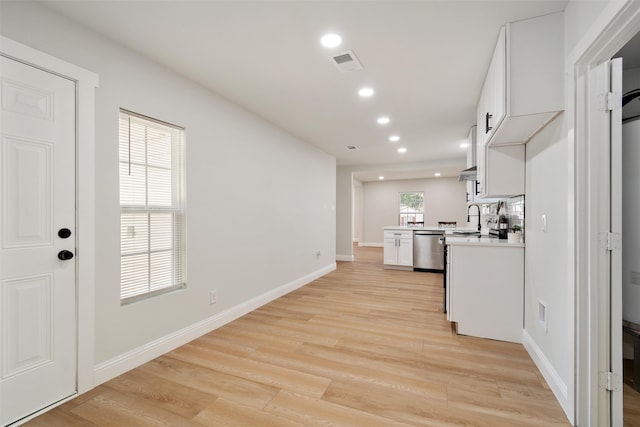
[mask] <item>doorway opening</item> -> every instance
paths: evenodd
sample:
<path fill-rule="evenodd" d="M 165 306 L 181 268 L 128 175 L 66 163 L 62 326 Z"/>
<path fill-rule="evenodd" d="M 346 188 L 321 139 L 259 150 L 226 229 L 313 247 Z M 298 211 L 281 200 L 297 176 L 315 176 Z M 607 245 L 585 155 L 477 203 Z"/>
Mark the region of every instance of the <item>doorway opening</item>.
<path fill-rule="evenodd" d="M 622 176 L 621 188 L 612 188 L 612 192 L 621 191 L 622 237 L 622 270 L 620 275 L 622 291 L 622 327 L 624 331 L 621 350 L 617 353 L 622 355 L 623 382 L 622 386 L 623 400 L 623 425 L 640 425 L 640 214 L 640 195 L 637 190 L 640 182 L 639 164 L 640 166 L 640 33 L 638 33 L 619 51 L 613 57 L 622 59 L 623 66 L 622 75 L 622 118 L 621 145 L 622 157 L 621 172 Z"/>

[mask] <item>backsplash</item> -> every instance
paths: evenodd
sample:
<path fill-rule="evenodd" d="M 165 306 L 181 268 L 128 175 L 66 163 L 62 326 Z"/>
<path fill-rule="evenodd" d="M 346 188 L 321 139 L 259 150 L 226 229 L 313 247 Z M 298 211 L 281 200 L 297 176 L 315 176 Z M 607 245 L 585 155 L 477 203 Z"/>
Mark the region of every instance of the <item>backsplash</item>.
<path fill-rule="evenodd" d="M 524 239 L 525 198 L 524 195 L 522 195 L 502 200 L 505 204 L 500 213 L 508 216 L 510 229 L 515 225 L 519 225 L 522 231 Z M 482 215 L 481 219 L 483 228 L 497 228 L 496 225 L 498 221 L 498 203 L 487 204 L 482 205 Z"/>
<path fill-rule="evenodd" d="M 525 205 L 525 196 L 521 195 L 507 199 L 506 204 L 507 213 L 509 217 L 509 227 L 513 228 L 514 225 L 519 225 L 524 234 Z"/>

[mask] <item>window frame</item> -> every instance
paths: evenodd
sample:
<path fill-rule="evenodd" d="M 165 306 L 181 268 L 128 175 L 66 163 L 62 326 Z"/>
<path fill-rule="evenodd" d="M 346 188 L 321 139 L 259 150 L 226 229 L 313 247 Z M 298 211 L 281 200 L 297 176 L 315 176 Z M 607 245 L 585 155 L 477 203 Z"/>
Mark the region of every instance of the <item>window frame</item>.
<path fill-rule="evenodd" d="M 410 215 L 421 215 L 423 219 L 419 220 L 416 218 L 414 222 L 419 222 L 424 223 L 425 211 L 425 191 L 402 191 L 398 193 L 398 226 L 407 226 L 409 222 L 407 217 Z M 402 212 L 403 202 L 402 204 L 403 194 L 417 194 L 419 193 L 422 197 L 422 211 L 410 211 Z M 406 220 L 403 224 L 403 216 Z"/>
<path fill-rule="evenodd" d="M 120 227 L 120 303 L 124 305 L 186 288 L 186 215 L 185 128 L 121 108 L 119 112 L 119 154 L 118 163 L 119 167 Z M 127 167 L 130 175 L 132 165 L 144 169 L 144 203 L 123 203 L 123 172 L 123 168 Z M 125 253 L 127 249 L 124 236 L 129 230 L 125 231 L 125 218 L 142 218 L 146 215 L 146 235 L 147 250 Z M 170 150 L 169 159 L 163 156 L 162 160 L 170 160 L 170 168 L 155 165 L 150 159 L 148 132 L 149 128 L 161 132 L 167 132 L 170 136 Z M 146 291 L 135 293 L 135 285 L 125 289 L 124 259 L 140 255 L 147 256 L 145 266 L 146 270 L 137 271 L 143 278 L 146 274 Z M 169 171 L 171 175 L 170 181 L 171 201 L 167 204 L 150 202 L 150 196 L 153 178 L 150 179 L 149 170 L 162 171 Z M 132 162 L 131 145 L 131 120 L 137 121 L 145 127 L 144 143 L 144 162 Z M 169 253 L 170 261 L 163 263 L 163 267 L 170 266 L 169 273 L 164 274 L 170 278 L 171 285 L 154 285 L 153 274 L 162 269 L 153 269 L 154 254 Z M 124 131 L 128 136 L 129 151 L 127 160 L 123 160 L 123 126 L 122 121 L 124 117 L 129 127 Z M 168 238 L 171 243 L 168 249 L 153 249 L 153 240 L 157 239 Z M 170 226 L 163 229 L 160 225 L 154 228 L 153 223 L 164 216 L 169 215 Z M 166 232 L 160 238 L 157 230 Z M 156 184 L 155 191 L 161 190 L 160 184 Z M 133 294 L 126 297 L 126 290 Z M 137 232 L 134 227 L 133 236 Z"/>

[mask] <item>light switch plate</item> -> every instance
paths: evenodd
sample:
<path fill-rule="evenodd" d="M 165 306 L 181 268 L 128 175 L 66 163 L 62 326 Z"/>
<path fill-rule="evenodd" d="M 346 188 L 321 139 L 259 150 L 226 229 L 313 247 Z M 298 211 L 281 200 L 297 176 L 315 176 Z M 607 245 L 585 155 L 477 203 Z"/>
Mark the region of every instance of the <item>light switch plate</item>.
<path fill-rule="evenodd" d="M 543 214 L 541 217 L 541 231 L 546 232 L 547 232 L 547 219 L 546 214 Z"/>

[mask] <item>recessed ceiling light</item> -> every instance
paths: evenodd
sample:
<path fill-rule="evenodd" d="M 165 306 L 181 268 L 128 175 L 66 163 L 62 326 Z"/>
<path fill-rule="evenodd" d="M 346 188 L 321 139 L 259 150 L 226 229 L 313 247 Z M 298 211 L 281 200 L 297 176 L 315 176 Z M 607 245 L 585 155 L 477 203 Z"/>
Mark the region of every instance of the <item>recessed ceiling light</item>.
<path fill-rule="evenodd" d="M 466 143 L 461 143 L 460 146 L 460 148 L 468 148 L 469 144 L 465 142 Z"/>
<path fill-rule="evenodd" d="M 435 174 L 434 172 L 434 176 L 438 177 L 442 175 L 441 174 L 440 172 L 436 172 Z"/>
<path fill-rule="evenodd" d="M 342 39 L 339 35 L 331 33 L 325 35 L 321 38 L 321 42 L 323 46 L 331 48 L 336 47 L 340 45 L 342 41 Z"/>
<path fill-rule="evenodd" d="M 403 153 L 407 152 L 407 149 L 403 147 L 401 147 L 397 149 L 398 154 L 399 153 Z"/>
<path fill-rule="evenodd" d="M 361 97 L 369 97 L 373 95 L 374 94 L 374 90 L 371 88 L 366 87 L 359 90 L 358 93 Z"/>
<path fill-rule="evenodd" d="M 394 135 L 389 137 L 389 141 L 394 142 L 396 142 L 400 140 L 400 137 L 398 135 Z"/>
<path fill-rule="evenodd" d="M 382 125 L 384 124 L 388 124 L 390 121 L 389 117 L 383 116 L 384 117 L 380 117 L 377 119 L 377 123 Z"/>
<path fill-rule="evenodd" d="M 379 176 L 378 179 L 380 180 L 384 180 L 385 177 L 383 176 Z"/>

